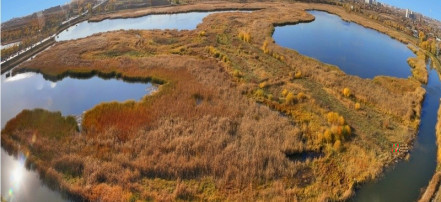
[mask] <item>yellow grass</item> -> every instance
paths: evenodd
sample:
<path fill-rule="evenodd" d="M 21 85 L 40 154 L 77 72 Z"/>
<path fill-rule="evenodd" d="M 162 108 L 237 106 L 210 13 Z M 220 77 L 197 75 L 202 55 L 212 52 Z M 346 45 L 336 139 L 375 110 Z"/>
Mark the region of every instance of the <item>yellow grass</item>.
<path fill-rule="evenodd" d="M 187 11 L 191 8 L 228 8 L 233 5 L 240 8 L 264 8 L 259 11 L 248 13 L 219 13 L 207 16 L 196 30 L 117 31 L 57 44 L 20 68 L 39 71 L 55 79 L 68 75 L 80 76 L 97 74 L 132 79 L 156 80 L 162 84 L 158 92 L 138 102 L 105 103 L 88 110 L 83 121 L 83 132 L 70 141 L 46 140 L 32 146 L 58 155 L 52 159 L 30 154 L 32 161 L 37 162 L 36 167 L 65 190 L 87 200 L 135 199 L 144 200 L 261 200 L 265 201 L 278 200 L 343 200 L 351 194 L 354 185 L 377 177 L 385 164 L 393 162 L 397 158 L 389 153 L 391 143 L 406 143 L 413 139 L 419 122 L 420 104 L 425 92 L 415 80 L 378 77 L 370 80 L 344 74 L 337 68 L 281 47 L 273 42 L 271 35 L 275 24 L 307 22 L 313 20 L 313 16 L 306 13 L 306 9 L 325 10 L 370 27 L 385 31 L 384 27 L 346 12 L 343 8 L 328 5 L 295 3 L 270 3 L 231 4 L 222 3 L 190 5 L 120 13 L 124 17 L 155 12 Z M 32 148 L 28 143 L 7 137 L 15 136 L 26 137 L 26 130 L 38 130 L 39 124 L 25 130 L 14 128 L 2 134 L 2 145 L 22 145 L 21 149 Z M 304 162 L 288 159 L 288 155 L 304 151 L 324 152 L 323 157 Z M 238 35 L 237 30 L 245 30 L 253 38 L 246 43 Z M 363 104 L 363 111 L 354 110 L 354 100 Z M 350 100 L 341 95 L 344 88 L 350 89 Z M 81 167 L 83 160 L 85 168 L 69 170 L 66 166 Z M 382 128 L 386 120 L 390 129 Z M 384 154 L 384 158 L 378 159 L 378 153 Z M 263 81 L 270 85 L 259 86 Z M 106 17 L 118 16 L 116 12 Z M 375 117 L 375 122 L 365 117 Z"/>

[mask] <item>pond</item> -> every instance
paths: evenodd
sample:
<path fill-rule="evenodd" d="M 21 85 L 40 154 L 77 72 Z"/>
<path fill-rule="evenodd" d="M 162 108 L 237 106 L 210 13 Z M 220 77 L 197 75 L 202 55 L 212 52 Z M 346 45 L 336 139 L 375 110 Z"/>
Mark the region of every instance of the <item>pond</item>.
<path fill-rule="evenodd" d="M 300 54 L 312 57 L 326 63 L 336 65 L 347 74 L 356 75 L 362 78 L 372 78 L 379 75 L 391 76 L 401 78 L 406 78 L 410 76 L 411 72 L 406 59 L 414 56 L 413 52 L 408 49 L 407 46 L 397 41 L 386 35 L 374 30 L 366 28 L 357 24 L 343 21 L 339 16 L 320 11 L 309 11 L 309 13 L 315 16 L 315 21 L 308 23 L 303 23 L 276 27 L 273 36 L 275 42 L 280 45 L 298 51 Z"/>
<path fill-rule="evenodd" d="M 79 119 L 83 112 L 102 102 L 111 101 L 123 101 L 131 99 L 138 100 L 154 91 L 156 87 L 148 83 L 130 83 L 115 79 L 104 79 L 97 77 L 85 79 L 68 78 L 55 82 L 47 80 L 41 74 L 33 73 L 21 73 L 11 77 L 9 71 L 1 76 L 1 127 L 3 128 L 8 121 L 24 109 L 42 108 L 52 111 L 60 111 L 64 115 L 74 115 Z M 58 41 L 76 39 L 89 36 L 96 33 L 124 29 L 176 29 L 180 30 L 189 29 L 195 29 L 198 24 L 202 22 L 203 18 L 210 14 L 229 11 L 218 11 L 214 12 L 195 12 L 175 14 L 151 15 L 136 18 L 120 19 L 110 19 L 99 22 L 83 22 L 73 26 L 59 34 L 57 38 Z M 24 163 L 26 156 L 21 154 L 16 158 L 9 155 L 1 148 L 2 164 L 1 162 L 2 176 L 1 195 L 9 201 L 67 201 L 59 192 L 50 189 L 42 183 L 35 171 L 25 170 Z"/>
<path fill-rule="evenodd" d="M 24 109 L 30 109 L 41 108 L 53 111 L 61 111 L 63 115 L 75 115 L 80 118 L 83 112 L 102 102 L 113 101 L 123 101 L 131 99 L 139 100 L 147 94 L 151 93 L 157 88 L 149 83 L 131 83 L 116 79 L 103 79 L 95 76 L 87 79 L 79 79 L 67 77 L 60 81 L 54 82 L 46 79 L 40 74 L 28 72 L 19 74 L 6 78 L 6 74 L 2 75 L 1 82 L 1 123 L 3 128 L 8 120 L 14 117 Z M 1 154 L 1 168 L 2 184 L 1 195 L 10 201 L 60 201 L 64 200 L 59 192 L 53 191 L 43 184 L 36 172 L 27 170 L 24 165 L 26 155 L 20 154 L 17 158 L 10 156 L 2 147 Z"/>
<path fill-rule="evenodd" d="M 56 38 L 57 41 L 71 40 L 86 37 L 98 33 L 123 29 L 126 30 L 134 29 L 137 30 L 160 29 L 168 29 L 187 30 L 191 30 L 196 28 L 198 24 L 202 22 L 203 18 L 211 14 L 223 12 L 229 12 L 227 11 L 217 11 L 213 12 L 195 12 L 172 14 L 165 14 L 149 15 L 141 17 L 134 18 L 120 19 L 108 19 L 98 22 L 89 22 L 85 21 L 71 27 L 65 30 L 59 34 Z M 245 10 L 240 12 L 246 12 Z"/>
<path fill-rule="evenodd" d="M 414 57 L 413 53 L 403 44 L 381 33 L 353 23 L 343 21 L 340 17 L 321 11 L 309 11 L 315 18 L 314 22 L 276 27 L 273 37 L 279 45 L 296 50 L 301 54 L 315 58 L 323 62 L 336 65 L 348 74 L 356 75 L 362 78 L 372 78 L 379 75 L 383 75 L 406 78 L 411 75 L 410 68 L 407 62 L 407 58 Z M 352 201 L 414 201 L 418 199 L 421 188 L 426 187 L 434 173 L 436 165 L 436 146 L 435 127 L 437 119 L 437 113 L 441 96 L 441 84 L 437 72 L 430 68 L 430 60 L 427 64 L 429 75 L 428 84 L 424 86 L 427 92 L 422 107 L 422 112 L 418 135 L 411 153 L 409 161 L 401 161 L 396 165 L 386 170 L 383 177 L 376 181 L 370 182 L 361 186 Z"/>

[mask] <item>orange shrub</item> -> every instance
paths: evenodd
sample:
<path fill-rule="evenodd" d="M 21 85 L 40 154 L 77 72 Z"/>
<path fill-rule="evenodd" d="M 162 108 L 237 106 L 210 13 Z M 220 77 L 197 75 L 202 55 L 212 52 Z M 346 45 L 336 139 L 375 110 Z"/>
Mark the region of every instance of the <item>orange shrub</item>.
<path fill-rule="evenodd" d="M 355 105 L 355 109 L 357 110 L 361 109 L 361 107 L 360 103 L 357 102 Z"/>
<path fill-rule="evenodd" d="M 347 97 L 351 96 L 351 93 L 349 88 L 344 88 L 342 93 L 343 93 L 344 96 Z"/>
<path fill-rule="evenodd" d="M 286 101 L 285 99 L 286 104 L 294 104 L 296 100 L 296 99 L 295 95 L 291 92 L 290 91 L 286 97 Z"/>

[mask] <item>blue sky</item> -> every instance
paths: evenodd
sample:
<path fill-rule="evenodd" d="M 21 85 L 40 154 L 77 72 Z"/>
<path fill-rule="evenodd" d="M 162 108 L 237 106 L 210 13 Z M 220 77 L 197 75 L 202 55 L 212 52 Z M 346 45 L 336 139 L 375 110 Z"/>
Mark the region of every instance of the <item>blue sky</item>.
<path fill-rule="evenodd" d="M 35 12 L 49 8 L 53 6 L 65 4 L 66 2 L 70 2 L 70 0 L 1 0 L 1 23 L 11 19 L 15 17 L 19 17 L 31 14 Z M 377 0 L 380 2 L 402 8 L 408 8 L 422 14 L 441 21 L 441 0 Z"/>
<path fill-rule="evenodd" d="M 379 2 L 388 4 L 397 7 L 406 9 L 407 8 L 422 14 L 429 17 L 436 19 L 441 22 L 441 0 L 376 0 Z"/>
<path fill-rule="evenodd" d="M 70 0 L 1 0 L 1 22 L 4 22 L 9 20 L 15 17 L 20 17 L 28 15 L 33 13 L 39 11 L 55 6 L 65 4 L 66 2 L 70 2 Z"/>

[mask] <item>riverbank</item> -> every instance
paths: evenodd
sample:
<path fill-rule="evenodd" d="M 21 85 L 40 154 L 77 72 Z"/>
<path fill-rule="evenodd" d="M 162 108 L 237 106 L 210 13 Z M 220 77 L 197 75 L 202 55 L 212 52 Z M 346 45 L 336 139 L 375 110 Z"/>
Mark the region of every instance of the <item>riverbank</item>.
<path fill-rule="evenodd" d="M 440 106 L 438 112 L 438 116 L 436 128 L 436 136 L 438 149 L 437 152 L 437 166 L 436 171 L 434 175 L 428 185 L 425 191 L 422 196 L 419 200 L 419 202 L 440 201 L 441 199 L 441 185 L 440 187 L 441 180 L 441 103 Z"/>
<path fill-rule="evenodd" d="M 345 74 L 335 66 L 329 65 L 281 47 L 274 43 L 271 36 L 275 25 L 308 22 L 315 18 L 304 10 L 317 9 L 338 12 L 350 19 L 362 19 L 345 13 L 342 8 L 328 5 L 291 3 L 243 3 L 238 9 L 263 8 L 250 13 L 220 13 L 209 15 L 195 30 L 187 31 L 166 30 L 140 31 L 120 31 L 98 34 L 82 39 L 58 43 L 32 60 L 21 64 L 17 71 L 33 70 L 55 78 L 61 75 L 98 73 L 141 78 L 158 78 L 166 82 L 157 93 L 138 102 L 101 104 L 87 111 L 83 120 L 81 135 L 66 134 L 68 141 L 46 138 L 36 139 L 37 143 L 25 142 L 28 135 L 42 130 L 39 125 L 19 127 L 9 126 L 7 131 L 2 131 L 2 138 L 15 137 L 1 144 L 15 145 L 20 143 L 23 149 L 40 149 L 58 156 L 36 155 L 30 152 L 34 162 L 39 162 L 35 168 L 43 171 L 64 190 L 88 200 L 144 199 L 169 200 L 187 199 L 200 200 L 278 200 L 341 200 L 349 198 L 357 185 L 379 176 L 383 168 L 404 155 L 391 153 L 391 145 L 412 143 L 418 127 L 424 91 L 415 80 L 379 76 L 371 80 Z M 306 161 L 288 158 L 307 152 L 324 153 Z M 82 166 L 81 172 L 72 172 L 59 167 L 60 162 Z M 231 3 L 215 3 L 216 7 L 229 7 Z M 200 9 L 213 7 L 208 4 L 197 4 Z M 334 131 L 330 139 L 326 137 L 327 131 Z M 344 136 L 337 131 L 339 127 L 345 130 Z"/>

